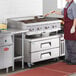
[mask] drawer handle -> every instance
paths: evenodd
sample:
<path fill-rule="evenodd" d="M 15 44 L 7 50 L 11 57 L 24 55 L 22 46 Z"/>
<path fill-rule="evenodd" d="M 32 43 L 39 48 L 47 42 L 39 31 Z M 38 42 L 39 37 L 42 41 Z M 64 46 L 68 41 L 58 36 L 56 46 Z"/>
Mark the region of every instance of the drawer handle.
<path fill-rule="evenodd" d="M 65 40 L 60 40 L 63 41 Z"/>
<path fill-rule="evenodd" d="M 47 53 L 42 53 L 40 57 L 41 59 L 43 55 L 45 56 L 49 55 L 47 56 L 51 56 L 51 52 L 45 52 Z"/>
<path fill-rule="evenodd" d="M 44 42 L 46 43 L 41 43 L 41 49 L 43 45 L 49 44 L 51 47 L 51 42 Z"/>

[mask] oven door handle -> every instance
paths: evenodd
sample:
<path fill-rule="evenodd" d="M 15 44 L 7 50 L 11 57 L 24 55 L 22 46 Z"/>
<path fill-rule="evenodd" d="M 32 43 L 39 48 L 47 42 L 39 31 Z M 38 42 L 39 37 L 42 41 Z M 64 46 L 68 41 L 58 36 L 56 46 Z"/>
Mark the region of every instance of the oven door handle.
<path fill-rule="evenodd" d="M 44 42 L 46 43 L 41 43 L 41 46 L 39 47 L 43 48 L 44 44 L 46 47 L 46 45 L 50 46 L 49 45 L 51 46 L 51 42 Z"/>

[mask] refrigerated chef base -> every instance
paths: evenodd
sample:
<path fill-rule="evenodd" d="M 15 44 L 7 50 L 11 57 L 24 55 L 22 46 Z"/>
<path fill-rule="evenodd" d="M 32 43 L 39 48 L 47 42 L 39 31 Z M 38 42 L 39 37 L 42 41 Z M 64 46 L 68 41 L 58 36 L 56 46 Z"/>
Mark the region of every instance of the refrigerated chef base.
<path fill-rule="evenodd" d="M 25 62 L 30 63 L 35 63 L 36 62 L 45 60 L 53 58 L 59 57 L 59 35 L 54 35 L 56 36 L 43 37 L 44 38 L 30 39 L 25 39 L 25 47 L 24 45 L 25 49 L 25 53 L 23 54 L 25 54 L 24 59 Z M 19 56 L 20 53 L 21 45 L 20 46 L 21 40 L 20 38 L 16 38 L 16 52 Z"/>

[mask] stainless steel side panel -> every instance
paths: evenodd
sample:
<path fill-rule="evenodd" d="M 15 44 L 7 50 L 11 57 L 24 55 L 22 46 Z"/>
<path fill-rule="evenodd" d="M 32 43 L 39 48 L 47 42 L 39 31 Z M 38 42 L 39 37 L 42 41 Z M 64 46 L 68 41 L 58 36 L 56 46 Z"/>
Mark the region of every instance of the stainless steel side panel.
<path fill-rule="evenodd" d="M 63 33 L 61 36 L 60 34 L 60 56 L 64 56 L 65 54 L 65 41 Z"/>

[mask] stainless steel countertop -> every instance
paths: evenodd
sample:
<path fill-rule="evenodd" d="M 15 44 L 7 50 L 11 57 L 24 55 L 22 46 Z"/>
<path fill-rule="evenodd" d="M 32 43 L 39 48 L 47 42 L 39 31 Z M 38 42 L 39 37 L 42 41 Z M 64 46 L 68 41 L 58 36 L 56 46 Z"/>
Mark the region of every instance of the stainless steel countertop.
<path fill-rule="evenodd" d="M 0 35 L 4 35 L 11 34 L 11 35 L 15 34 L 28 32 L 28 30 L 24 30 L 14 29 L 10 29 L 10 28 L 7 30 L 1 30 Z"/>
<path fill-rule="evenodd" d="M 28 30 L 24 30 L 16 29 L 8 29 L 7 32 L 11 32 L 13 34 L 23 33 L 28 32 Z"/>

